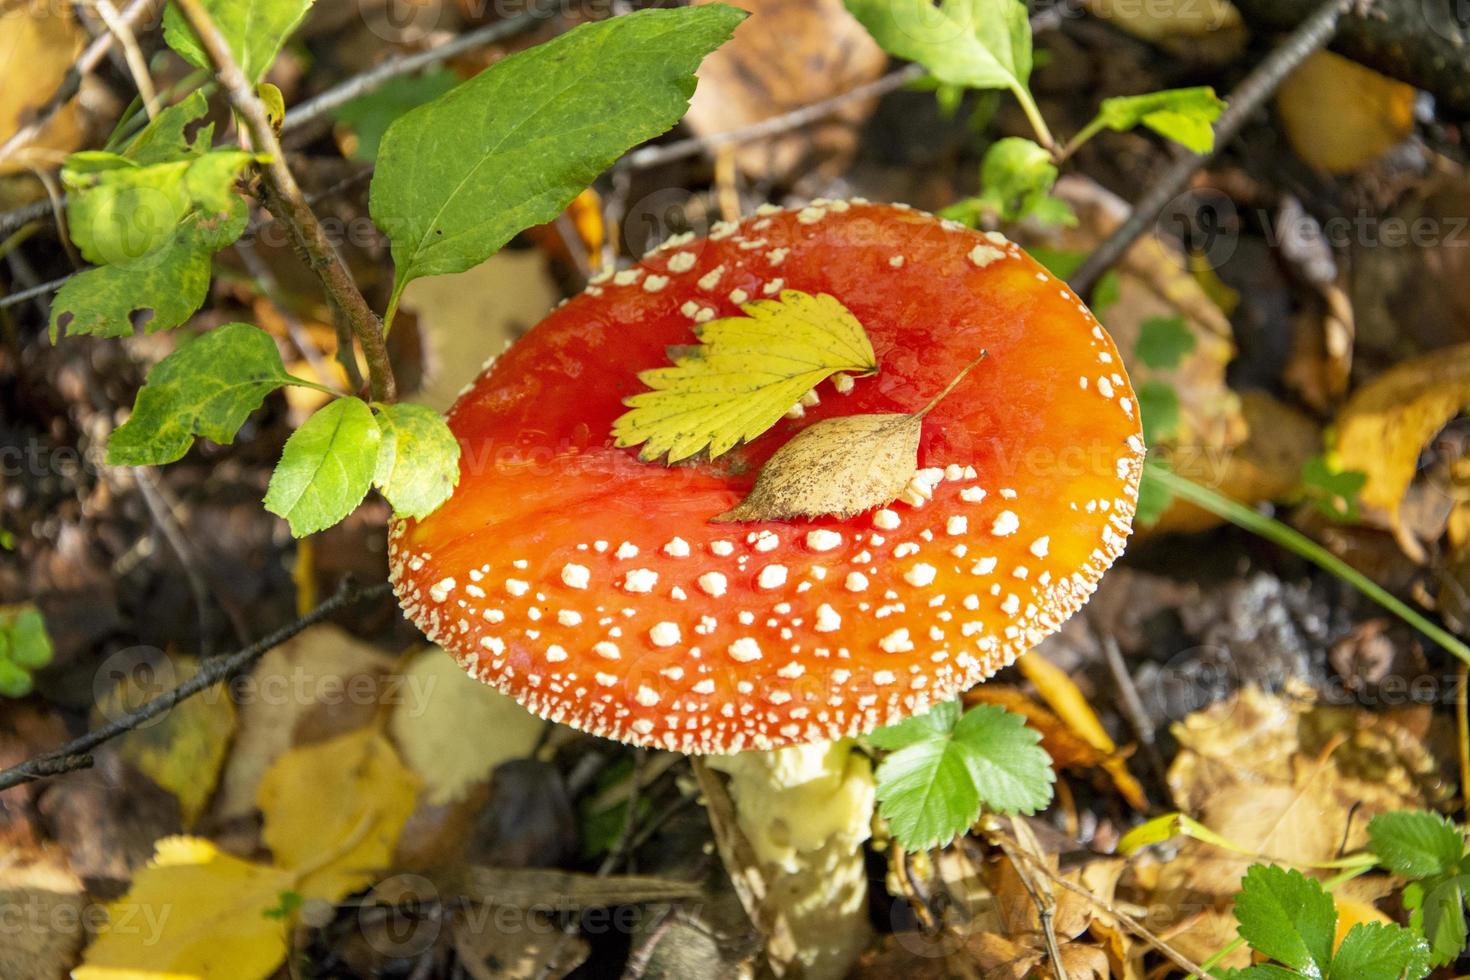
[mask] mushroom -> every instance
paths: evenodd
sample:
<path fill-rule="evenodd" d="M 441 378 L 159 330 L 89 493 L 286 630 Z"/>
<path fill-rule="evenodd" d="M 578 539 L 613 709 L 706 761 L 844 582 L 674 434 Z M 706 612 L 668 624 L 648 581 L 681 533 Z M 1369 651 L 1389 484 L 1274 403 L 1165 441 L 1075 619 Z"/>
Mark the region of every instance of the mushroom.
<path fill-rule="evenodd" d="M 625 271 L 601 275 L 485 368 L 447 415 L 462 447 L 461 482 L 451 499 L 427 518 L 395 522 L 390 539 L 391 578 L 406 614 L 471 673 L 543 717 L 624 742 L 692 753 L 731 753 L 854 736 L 925 710 L 995 673 L 1053 631 L 1084 603 L 1130 533 L 1144 451 L 1134 394 L 1111 338 L 1074 293 L 1008 240 L 902 206 L 820 200 L 793 211 L 766 207 L 739 223 L 716 223 L 706 239 L 674 238 Z M 692 343 L 694 324 L 741 314 L 741 304 L 789 289 L 835 297 L 862 322 L 878 358 L 876 376 L 825 381 L 766 433 L 719 456 L 669 466 L 640 461 L 636 450 L 615 448 L 609 433 L 644 370 L 667 364 L 666 347 Z M 896 502 L 847 517 L 715 523 L 749 494 L 763 463 L 802 429 L 824 419 L 861 413 L 913 413 L 984 350 L 986 362 L 923 419 L 917 471 Z"/>

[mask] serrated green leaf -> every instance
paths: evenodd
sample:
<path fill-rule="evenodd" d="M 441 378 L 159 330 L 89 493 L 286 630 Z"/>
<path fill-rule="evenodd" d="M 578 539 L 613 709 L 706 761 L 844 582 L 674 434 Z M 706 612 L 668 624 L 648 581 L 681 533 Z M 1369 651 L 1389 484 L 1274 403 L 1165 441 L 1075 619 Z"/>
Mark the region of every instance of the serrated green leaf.
<path fill-rule="evenodd" d="M 1371 977 L 1386 980 L 1421 980 L 1429 971 L 1429 947 L 1407 930 L 1395 924 L 1373 922 L 1354 924 L 1344 938 L 1332 960 L 1330 980 L 1366 980 Z"/>
<path fill-rule="evenodd" d="M 267 510 L 288 520 L 293 536 L 300 538 L 338 523 L 358 506 L 373 482 L 381 436 L 376 419 L 366 403 L 356 398 L 340 397 L 316 412 L 287 440 L 263 501 Z"/>
<path fill-rule="evenodd" d="M 1462 955 L 1467 946 L 1468 933 L 1465 908 L 1470 889 L 1470 875 L 1447 875 L 1411 882 L 1403 889 L 1403 903 L 1410 912 L 1410 927 L 1424 937 L 1431 947 L 1431 962 L 1436 966 L 1448 963 Z"/>
<path fill-rule="evenodd" d="M 778 299 L 755 301 L 742 306 L 745 316 L 717 319 L 694 328 L 701 345 L 671 351 L 675 365 L 640 372 L 639 379 L 651 389 L 623 399 L 630 410 L 615 420 L 611 430 L 618 447 L 642 446 L 640 458 L 651 461 L 666 453 L 671 464 L 707 449 L 711 459 L 765 432 L 806 393 L 834 373 L 868 374 L 877 370 L 876 357 L 862 325 L 837 299 L 825 294 L 815 295 L 784 289 Z"/>
<path fill-rule="evenodd" d="M 745 14 L 729 6 L 712 4 L 698 7 L 642 11 L 576 27 L 553 40 L 510 56 L 444 95 L 398 118 L 383 137 L 370 196 L 371 215 L 390 240 L 395 264 L 395 298 L 408 281 L 423 276 L 462 272 L 480 263 L 524 228 L 550 221 L 623 151 L 672 127 L 685 112 L 695 85 L 694 71 L 704 56 L 727 40 Z"/>
<path fill-rule="evenodd" d="M 344 104 L 333 113 L 334 118 L 351 129 L 356 139 L 351 154 L 352 159 L 370 162 L 375 161 L 381 141 L 389 126 L 402 115 L 449 92 L 458 82 L 457 75 L 447 70 L 439 70 L 416 76 L 395 78 L 374 91 Z"/>
<path fill-rule="evenodd" d="M 177 104 L 162 110 L 128 144 L 122 155 L 140 166 L 147 166 L 196 157 L 208 151 L 211 145 L 214 127 L 208 120 L 209 112 L 208 100 L 201 90 L 195 90 Z"/>
<path fill-rule="evenodd" d="M 458 482 L 460 446 L 442 417 L 427 406 L 411 404 L 392 404 L 378 407 L 377 421 L 381 436 L 373 483 L 390 503 L 398 515 L 419 518 L 426 516 L 449 498 Z"/>
<path fill-rule="evenodd" d="M 1406 878 L 1421 878 L 1457 872 L 1466 850 L 1466 839 L 1453 824 L 1441 815 L 1425 811 L 1395 811 L 1377 815 L 1369 822 L 1368 831 L 1372 850 L 1384 867 Z"/>
<path fill-rule="evenodd" d="M 223 220 L 215 223 L 199 214 L 188 216 L 165 245 L 131 262 L 94 267 L 77 273 L 62 286 L 51 306 L 50 335 L 54 343 L 64 331 L 68 335 L 127 336 L 141 329 L 149 334 L 178 326 L 203 305 L 209 288 L 212 254 L 238 237 L 245 227 L 247 212 L 241 201 L 235 211 Z"/>
<path fill-rule="evenodd" d="M 1032 67 L 1032 39 L 1026 5 L 1016 0 L 945 0 L 938 8 L 929 0 L 846 0 L 847 9 L 863 24 L 882 48 L 896 56 L 922 64 L 939 82 L 971 88 L 1025 90 Z"/>
<path fill-rule="evenodd" d="M 252 85 L 260 81 L 272 64 L 284 43 L 304 18 L 314 0 L 201 0 L 203 5 L 224 37 L 247 79 Z M 164 40 L 183 59 L 196 67 L 211 68 L 211 63 L 194 32 L 173 4 L 169 4 L 164 15 Z"/>
<path fill-rule="evenodd" d="M 947 841 L 966 829 L 986 806 L 1001 812 L 1034 812 L 1049 803 L 1054 776 L 1048 755 L 1039 747 L 1040 735 L 1026 726 L 1023 718 L 995 706 L 980 706 L 962 714 L 957 702 L 945 702 L 925 713 L 868 735 L 873 745 L 894 750 L 880 765 L 876 775 L 880 810 L 899 842 L 909 849 L 924 849 Z"/>
<path fill-rule="evenodd" d="M 1220 974 L 1225 980 L 1301 980 L 1303 974 L 1272 964 L 1258 964 L 1242 969 L 1227 970 Z"/>
<path fill-rule="evenodd" d="M 1102 101 L 1099 118 L 1103 124 L 1116 131 L 1125 131 L 1141 125 L 1198 153 L 1212 153 L 1215 144 L 1213 124 L 1227 106 L 1209 86 L 1161 91 L 1142 95 L 1110 98 Z"/>
<path fill-rule="evenodd" d="M 1033 216 L 1047 224 L 1075 224 L 1075 217 L 1066 203 L 1049 196 L 1058 176 L 1058 171 L 1048 152 L 1032 140 L 1009 136 L 994 143 L 985 154 L 981 167 L 982 202 L 994 210 L 1004 222 L 1015 222 Z"/>
<path fill-rule="evenodd" d="M 250 324 L 236 322 L 216 328 L 165 357 L 150 372 L 128 420 L 113 433 L 107 444 L 107 462 L 111 465 L 160 465 L 182 458 L 196 437 L 205 437 L 222 444 L 231 443 L 246 418 L 274 390 L 295 380 L 286 372 L 275 343 L 268 333 Z"/>
<path fill-rule="evenodd" d="M 1143 433 L 1146 444 L 1151 446 L 1168 439 L 1177 431 L 1181 417 L 1181 406 L 1179 396 L 1173 387 L 1165 381 L 1151 380 L 1137 384 L 1136 393 Z"/>
<path fill-rule="evenodd" d="M 1134 350 L 1135 356 L 1145 365 L 1151 368 L 1165 370 L 1177 368 L 1185 356 L 1195 350 L 1197 340 L 1182 316 L 1148 317 L 1142 322 Z"/>
<path fill-rule="evenodd" d="M 1332 898 L 1318 882 L 1296 871 L 1269 865 L 1253 865 L 1247 871 L 1235 901 L 1235 916 L 1239 924 L 1239 933 L 1253 949 L 1310 977 L 1326 977 L 1331 959 L 1337 914 Z"/>
<path fill-rule="evenodd" d="M 8 626 L 8 647 L 10 660 L 26 670 L 33 671 L 48 665 L 53 657 L 54 649 L 42 616 L 34 606 L 26 605 L 17 611 Z"/>

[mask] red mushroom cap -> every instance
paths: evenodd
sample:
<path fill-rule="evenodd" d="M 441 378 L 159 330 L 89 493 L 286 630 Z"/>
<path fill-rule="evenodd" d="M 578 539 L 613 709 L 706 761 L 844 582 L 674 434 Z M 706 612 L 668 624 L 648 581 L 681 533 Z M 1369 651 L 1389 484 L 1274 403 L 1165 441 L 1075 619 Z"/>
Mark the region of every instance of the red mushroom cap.
<path fill-rule="evenodd" d="M 1053 631 L 1086 600 L 1130 532 L 1144 450 L 1133 392 L 1113 342 L 1077 296 L 1012 243 L 902 206 L 833 201 L 788 211 L 768 207 L 738 224 L 718 224 L 706 239 L 670 241 L 629 269 L 600 279 L 546 318 L 483 373 L 448 414 L 463 451 L 458 491 L 429 518 L 396 522 L 391 535 L 391 576 L 406 613 L 468 671 L 545 717 L 609 738 L 692 753 L 725 753 L 855 735 L 921 711 L 990 676 Z M 766 434 L 715 459 L 669 466 L 639 461 L 636 449 L 614 449 L 609 432 L 643 370 L 668 364 L 666 347 L 694 343 L 693 326 L 785 289 L 831 294 L 856 315 L 871 339 L 881 369 L 872 379 L 834 379 Z M 828 416 L 918 410 L 983 348 L 988 359 L 924 420 L 917 477 L 899 502 L 852 517 L 738 524 L 710 523 L 745 497 L 765 460 L 803 427 Z"/>

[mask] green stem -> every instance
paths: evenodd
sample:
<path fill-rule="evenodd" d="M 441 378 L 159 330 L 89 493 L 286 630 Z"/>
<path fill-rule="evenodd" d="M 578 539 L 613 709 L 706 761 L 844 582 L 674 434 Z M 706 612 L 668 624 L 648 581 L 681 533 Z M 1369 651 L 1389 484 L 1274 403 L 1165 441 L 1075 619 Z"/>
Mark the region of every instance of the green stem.
<path fill-rule="evenodd" d="M 1229 955 L 1245 943 L 1244 937 L 1237 937 L 1206 960 L 1200 964 L 1205 976 L 1214 977 L 1212 970 Z M 1186 980 L 1202 980 L 1198 974 L 1191 974 Z"/>
<path fill-rule="evenodd" d="M 1024 111 L 1038 138 L 1039 144 L 1049 152 L 1055 154 L 1056 150 L 1056 145 L 1052 134 L 1041 114 L 1030 92 L 1024 85 L 1018 83 L 1012 87 L 1013 93 Z"/>
<path fill-rule="evenodd" d="M 395 282 L 383 318 L 382 336 L 386 339 L 391 329 L 399 304 L 400 299 L 407 282 Z"/>
<path fill-rule="evenodd" d="M 328 386 L 302 379 L 295 376 L 287 375 L 289 379 L 289 384 L 296 386 L 303 387 L 319 391 L 334 397 L 343 397 L 343 393 Z"/>
<path fill-rule="evenodd" d="M 1402 619 L 1461 660 L 1470 665 L 1470 646 L 1396 597 L 1319 544 L 1289 526 L 1150 461 L 1147 465 L 1147 476 L 1178 497 L 1236 525 L 1283 547 L 1339 578 Z"/>
<path fill-rule="evenodd" d="M 1078 149 L 1105 128 L 1106 124 L 1100 115 L 1092 120 L 1069 141 L 1056 157 L 1056 162 L 1060 163 L 1072 157 Z"/>

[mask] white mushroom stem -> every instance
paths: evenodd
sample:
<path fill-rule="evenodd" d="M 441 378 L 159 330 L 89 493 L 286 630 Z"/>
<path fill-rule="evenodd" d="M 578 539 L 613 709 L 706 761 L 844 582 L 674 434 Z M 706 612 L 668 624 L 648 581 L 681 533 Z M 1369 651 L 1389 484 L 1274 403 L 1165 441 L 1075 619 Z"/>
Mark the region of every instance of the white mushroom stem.
<path fill-rule="evenodd" d="M 756 868 L 730 869 L 732 877 L 756 872 L 765 885 L 758 918 L 773 926 L 784 949 L 771 949 L 772 956 L 798 966 L 804 980 L 835 980 L 846 975 L 872 937 L 867 915 L 867 884 L 862 844 L 869 838 L 874 807 L 874 780 L 869 759 L 854 749 L 851 740 L 815 743 L 771 751 L 709 757 L 707 765 L 729 775 L 728 792 L 734 806 L 736 824 L 750 846 L 746 851 Z"/>

